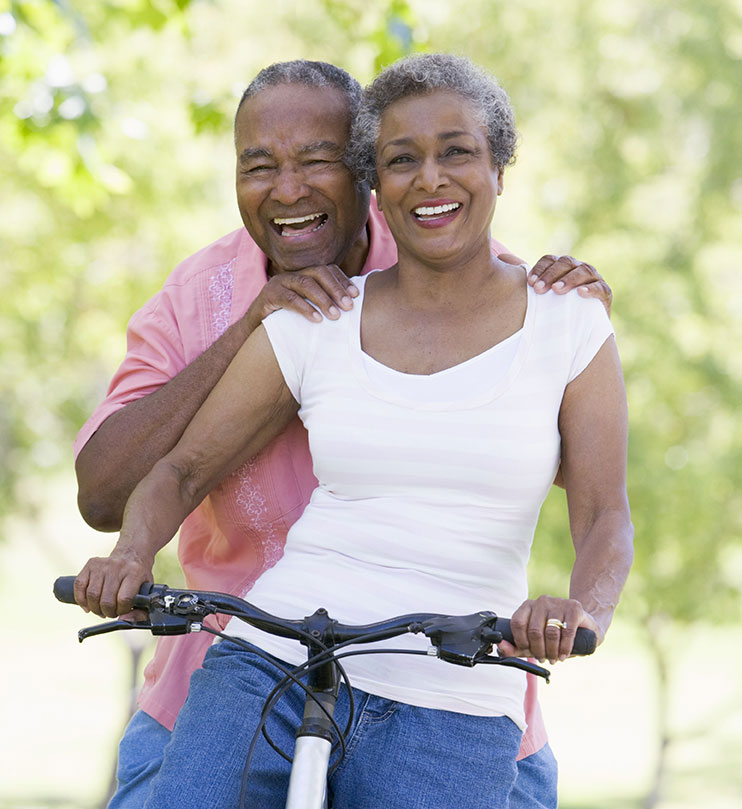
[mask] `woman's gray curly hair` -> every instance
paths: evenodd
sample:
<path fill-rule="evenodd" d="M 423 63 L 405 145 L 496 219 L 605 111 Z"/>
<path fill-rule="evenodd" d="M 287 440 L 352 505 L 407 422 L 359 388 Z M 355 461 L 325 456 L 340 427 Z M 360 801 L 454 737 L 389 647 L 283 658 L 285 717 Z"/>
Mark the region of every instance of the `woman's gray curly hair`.
<path fill-rule="evenodd" d="M 404 58 L 387 68 L 365 89 L 363 99 L 353 125 L 351 137 L 346 154 L 346 161 L 358 179 L 375 186 L 379 183 L 376 168 L 376 143 L 379 135 L 381 116 L 391 104 L 406 97 L 426 95 L 438 90 L 448 90 L 458 93 L 470 101 L 486 131 L 490 152 L 494 165 L 503 168 L 513 162 L 518 137 L 515 127 L 513 110 L 507 95 L 495 78 L 465 58 L 447 54 L 421 54 Z"/>

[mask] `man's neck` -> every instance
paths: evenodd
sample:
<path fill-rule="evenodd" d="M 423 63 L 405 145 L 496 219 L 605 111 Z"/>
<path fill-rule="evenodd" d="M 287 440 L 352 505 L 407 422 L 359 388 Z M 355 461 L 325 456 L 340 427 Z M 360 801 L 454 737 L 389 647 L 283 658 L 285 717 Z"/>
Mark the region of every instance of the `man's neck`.
<path fill-rule="evenodd" d="M 360 274 L 366 262 L 370 248 L 370 238 L 369 225 L 367 222 L 358 238 L 351 247 L 346 257 L 339 265 L 345 274 L 349 277 L 353 277 Z"/>
<path fill-rule="evenodd" d="M 337 263 L 343 271 L 349 278 L 360 274 L 366 262 L 370 248 L 370 239 L 369 224 L 367 223 L 358 238 L 353 244 L 343 260 Z M 269 278 L 282 272 L 268 257 L 266 268 L 267 275 Z"/>

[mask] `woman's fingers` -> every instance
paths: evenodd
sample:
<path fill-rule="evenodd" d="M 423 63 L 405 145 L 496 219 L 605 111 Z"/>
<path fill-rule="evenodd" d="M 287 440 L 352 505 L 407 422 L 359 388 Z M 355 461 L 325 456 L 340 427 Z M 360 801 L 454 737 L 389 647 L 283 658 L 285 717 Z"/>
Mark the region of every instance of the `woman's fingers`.
<path fill-rule="evenodd" d="M 589 614 L 585 612 L 580 603 L 575 600 L 543 595 L 534 600 L 530 598 L 518 608 L 511 619 L 511 628 L 515 642 L 514 646 L 504 641 L 499 646 L 500 653 L 506 656 L 534 657 L 541 662 L 548 659 L 551 664 L 570 656 L 578 627 L 584 626 L 591 629 L 600 635 L 598 626 Z"/>

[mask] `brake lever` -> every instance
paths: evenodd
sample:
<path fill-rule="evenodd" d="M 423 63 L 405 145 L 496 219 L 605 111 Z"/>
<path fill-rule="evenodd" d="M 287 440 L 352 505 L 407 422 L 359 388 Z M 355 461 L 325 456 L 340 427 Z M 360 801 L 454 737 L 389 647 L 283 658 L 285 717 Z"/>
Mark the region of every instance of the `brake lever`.
<path fill-rule="evenodd" d="M 132 621 L 118 620 L 107 622 L 91 627 L 84 628 L 78 631 L 78 639 L 81 644 L 86 638 L 121 630 L 140 629 L 149 631 L 154 635 L 180 635 L 201 630 L 201 624 L 179 615 L 174 615 L 158 609 L 151 609 L 148 621 Z"/>
<path fill-rule="evenodd" d="M 543 678 L 547 684 L 550 682 L 550 671 L 542 667 L 523 658 L 485 655 L 475 659 L 475 664 L 480 664 L 485 663 L 517 668 L 526 672 Z"/>

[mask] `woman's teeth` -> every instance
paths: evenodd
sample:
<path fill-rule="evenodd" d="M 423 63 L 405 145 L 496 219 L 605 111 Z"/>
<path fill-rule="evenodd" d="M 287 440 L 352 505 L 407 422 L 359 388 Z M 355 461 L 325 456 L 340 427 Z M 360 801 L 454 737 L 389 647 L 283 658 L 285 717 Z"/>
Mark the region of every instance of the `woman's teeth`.
<path fill-rule="evenodd" d="M 422 206 L 414 209 L 413 212 L 416 217 L 426 217 L 439 216 L 456 210 L 461 207 L 461 203 L 451 203 L 437 206 Z"/>

